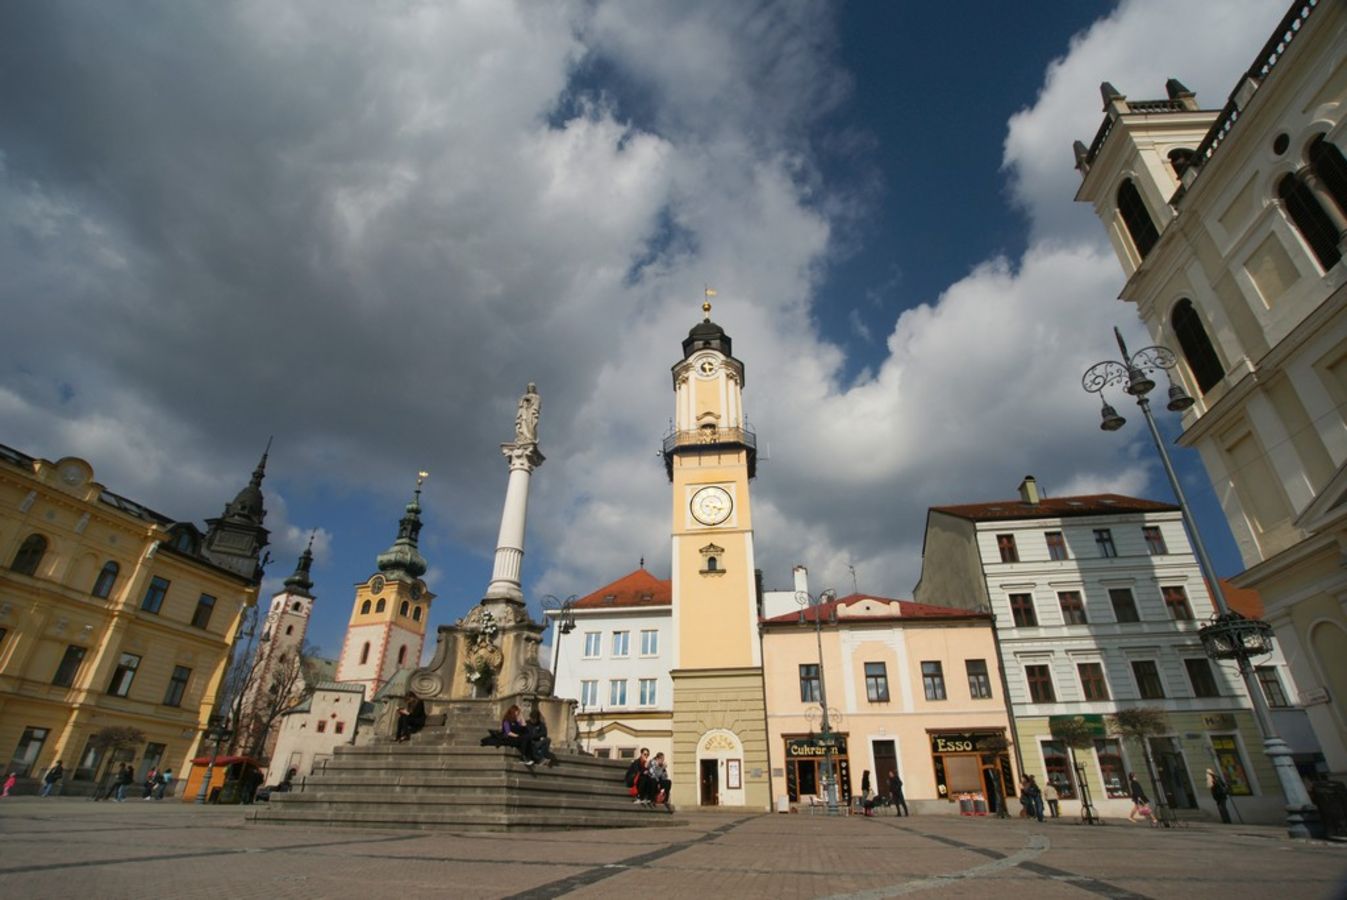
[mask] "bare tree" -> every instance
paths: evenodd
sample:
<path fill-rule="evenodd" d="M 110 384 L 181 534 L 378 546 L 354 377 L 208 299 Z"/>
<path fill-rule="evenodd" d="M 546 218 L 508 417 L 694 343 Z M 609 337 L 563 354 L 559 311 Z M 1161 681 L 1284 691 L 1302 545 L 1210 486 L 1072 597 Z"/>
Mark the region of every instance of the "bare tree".
<path fill-rule="evenodd" d="M 1051 724 L 1051 732 L 1054 739 L 1066 745 L 1069 755 L 1071 768 L 1075 776 L 1082 806 L 1082 816 L 1088 823 L 1094 823 L 1096 818 L 1083 775 L 1083 770 L 1076 760 L 1076 751 L 1091 748 L 1096 734 L 1095 728 L 1081 716 L 1071 718 L 1056 718 Z"/>
<path fill-rule="evenodd" d="M 260 756 L 279 717 L 310 694 L 315 682 L 317 647 L 306 644 L 302 649 L 284 651 L 271 658 L 270 665 L 259 666 L 256 653 L 247 672 L 247 679 L 235 697 L 231 708 L 231 719 L 235 724 L 231 748 L 232 752 L 254 757 Z"/>

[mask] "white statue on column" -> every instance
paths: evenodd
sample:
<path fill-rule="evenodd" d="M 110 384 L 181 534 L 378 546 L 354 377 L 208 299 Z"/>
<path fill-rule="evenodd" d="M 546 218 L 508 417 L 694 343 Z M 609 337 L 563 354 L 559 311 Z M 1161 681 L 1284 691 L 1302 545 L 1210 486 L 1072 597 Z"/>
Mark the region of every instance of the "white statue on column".
<path fill-rule="evenodd" d="M 515 422 L 516 428 L 515 445 L 537 444 L 538 440 L 537 431 L 541 408 L 541 400 L 534 383 L 530 382 L 527 386 L 526 393 L 520 398 Z"/>

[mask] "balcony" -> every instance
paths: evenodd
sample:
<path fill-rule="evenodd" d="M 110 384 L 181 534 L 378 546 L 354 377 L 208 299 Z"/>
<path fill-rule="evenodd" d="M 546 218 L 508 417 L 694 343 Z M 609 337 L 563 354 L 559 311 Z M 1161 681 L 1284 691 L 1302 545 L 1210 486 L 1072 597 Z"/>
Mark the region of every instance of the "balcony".
<path fill-rule="evenodd" d="M 748 475 L 750 479 L 756 476 L 757 447 L 755 432 L 740 428 L 704 428 L 695 430 L 675 431 L 664 437 L 662 453 L 668 476 L 672 481 L 674 457 L 682 452 L 692 454 L 708 451 L 745 450 L 747 454 Z"/>

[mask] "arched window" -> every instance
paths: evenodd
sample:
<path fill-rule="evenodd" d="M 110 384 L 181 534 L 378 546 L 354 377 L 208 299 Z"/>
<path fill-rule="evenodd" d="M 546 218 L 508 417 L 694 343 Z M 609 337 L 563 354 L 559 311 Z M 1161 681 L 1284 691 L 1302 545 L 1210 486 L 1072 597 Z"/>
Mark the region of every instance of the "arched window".
<path fill-rule="evenodd" d="M 365 641 L 360 656 L 360 664 L 363 664 L 367 663 L 370 649 L 370 643 Z"/>
<path fill-rule="evenodd" d="M 413 616 L 414 621 L 420 621 L 422 616 L 422 607 L 416 606 L 413 610 Z"/>
<path fill-rule="evenodd" d="M 1297 173 L 1285 175 L 1278 185 L 1278 193 L 1292 222 L 1308 244 L 1324 270 L 1329 270 L 1342 258 L 1338 246 L 1338 230 L 1302 176 Z"/>
<path fill-rule="evenodd" d="M 114 561 L 108 561 L 102 569 L 90 593 L 97 598 L 108 598 L 111 592 L 119 573 L 119 565 Z"/>
<path fill-rule="evenodd" d="M 1320 134 L 1313 141 L 1308 148 L 1307 157 L 1311 171 L 1317 176 L 1323 188 L 1343 215 L 1347 217 L 1347 161 L 1339 148 Z"/>
<path fill-rule="evenodd" d="M 706 570 L 710 572 L 718 571 L 718 562 L 717 557 L 711 556 L 707 558 L 706 566 Z"/>
<path fill-rule="evenodd" d="M 286 635 L 293 635 L 293 625 L 287 625 L 286 630 Z"/>
<path fill-rule="evenodd" d="M 1117 194 L 1117 205 L 1125 226 L 1140 257 L 1144 259 L 1153 248 L 1158 239 L 1158 231 L 1134 183 L 1129 179 L 1125 179 L 1119 187 Z"/>
<path fill-rule="evenodd" d="M 297 601 L 292 604 L 292 610 L 295 612 L 300 612 L 302 607 L 300 602 Z"/>
<path fill-rule="evenodd" d="M 10 567 L 12 571 L 26 575 L 34 575 L 48 547 L 48 543 L 45 537 L 35 533 L 26 538 L 20 547 Z"/>
<path fill-rule="evenodd" d="M 409 601 L 404 600 L 401 604 L 399 614 L 404 617 L 409 614 L 410 606 Z"/>
<path fill-rule="evenodd" d="M 1184 356 L 1200 390 L 1204 394 L 1221 381 L 1224 376 L 1224 369 L 1206 332 L 1200 316 L 1189 299 L 1183 298 L 1176 304 L 1171 315 L 1171 324 Z"/>
<path fill-rule="evenodd" d="M 366 614 L 370 613 L 371 609 L 371 601 L 367 599 L 362 603 L 360 610 L 361 614 Z"/>
<path fill-rule="evenodd" d="M 405 662 L 408 647 L 404 645 L 399 650 L 397 664 L 401 667 Z"/>
<path fill-rule="evenodd" d="M 375 612 L 380 613 L 384 612 L 386 608 L 386 603 L 385 599 L 381 598 L 377 602 Z"/>

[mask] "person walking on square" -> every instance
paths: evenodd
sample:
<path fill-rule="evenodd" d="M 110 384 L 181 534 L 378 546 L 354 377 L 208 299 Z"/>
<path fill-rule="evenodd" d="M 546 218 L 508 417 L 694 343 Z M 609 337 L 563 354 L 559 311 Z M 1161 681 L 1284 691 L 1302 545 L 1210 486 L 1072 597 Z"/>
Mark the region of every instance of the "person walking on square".
<path fill-rule="evenodd" d="M 1231 818 L 1226 804 L 1229 794 L 1228 788 L 1224 780 L 1213 769 L 1207 768 L 1206 773 L 1207 784 L 1213 799 L 1216 804 L 1223 824 L 1231 824 Z"/>
<path fill-rule="evenodd" d="M 1153 826 L 1155 822 L 1149 800 L 1134 773 L 1129 773 L 1129 793 L 1133 804 L 1133 808 L 1128 817 L 1131 822 L 1135 823 L 1139 817 L 1149 819 Z"/>
<path fill-rule="evenodd" d="M 143 793 L 142 800 L 150 800 L 155 786 L 158 773 L 156 768 L 152 767 L 147 773 L 146 778 L 143 784 Z"/>
<path fill-rule="evenodd" d="M 910 815 L 904 797 L 902 780 L 895 771 L 890 771 L 888 781 L 888 790 L 895 809 L 896 816 L 903 816 Z"/>
<path fill-rule="evenodd" d="M 129 765 L 123 764 L 120 769 L 115 784 L 115 794 L 114 798 L 116 802 L 124 802 L 126 789 L 134 780 L 134 775 L 133 771 Z"/>
<path fill-rule="evenodd" d="M 1050 779 L 1046 779 L 1042 791 L 1043 799 L 1046 801 L 1051 817 L 1056 818 L 1060 816 L 1060 807 L 1059 809 L 1060 796 L 1056 787 Z"/>
<path fill-rule="evenodd" d="M 861 791 L 864 814 L 868 816 L 872 814 L 871 789 L 871 780 L 869 770 L 863 770 L 861 782 Z"/>
<path fill-rule="evenodd" d="M 1034 776 L 1029 775 L 1026 780 L 1023 792 L 1029 814 L 1040 823 L 1044 821 L 1043 794 Z"/>
<path fill-rule="evenodd" d="M 153 793 L 154 800 L 162 800 L 168 788 L 172 781 L 172 770 L 167 768 L 158 776 L 158 780 Z"/>
<path fill-rule="evenodd" d="M 17 781 L 17 774 L 11 771 L 3 783 L 3 788 L 0 792 L 0 797 L 9 797 L 11 792 Z"/>
<path fill-rule="evenodd" d="M 47 797 L 51 795 L 58 785 L 60 785 L 64 776 L 63 761 L 58 761 L 48 770 L 43 779 L 43 786 L 40 792 L 40 797 Z"/>

